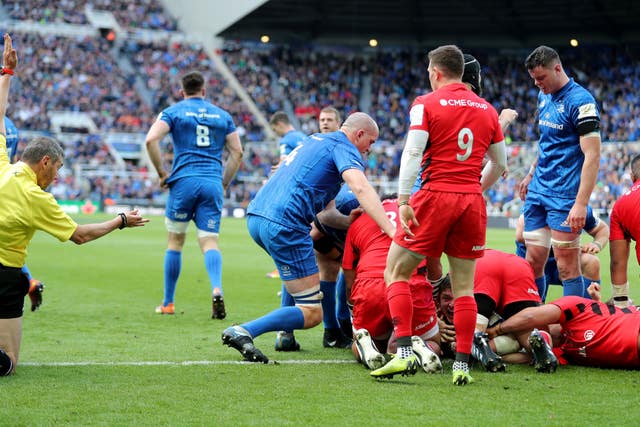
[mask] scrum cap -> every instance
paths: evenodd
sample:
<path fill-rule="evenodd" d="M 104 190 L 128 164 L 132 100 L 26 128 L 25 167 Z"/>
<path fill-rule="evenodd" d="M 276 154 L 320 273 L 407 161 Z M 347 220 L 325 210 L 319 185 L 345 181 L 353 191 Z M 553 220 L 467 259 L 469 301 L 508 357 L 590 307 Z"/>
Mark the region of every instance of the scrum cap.
<path fill-rule="evenodd" d="M 472 86 L 473 92 L 480 96 L 482 95 L 482 91 L 481 78 L 480 74 L 481 70 L 480 64 L 476 58 L 468 54 L 464 54 L 464 70 L 462 78 L 462 82 L 470 84 Z"/>

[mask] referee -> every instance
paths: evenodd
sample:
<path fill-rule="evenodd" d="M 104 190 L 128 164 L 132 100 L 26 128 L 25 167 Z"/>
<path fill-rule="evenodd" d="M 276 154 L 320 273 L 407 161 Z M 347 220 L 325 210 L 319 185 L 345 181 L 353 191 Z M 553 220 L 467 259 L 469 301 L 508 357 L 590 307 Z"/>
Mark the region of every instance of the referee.
<path fill-rule="evenodd" d="M 142 226 L 149 221 L 140 216 L 136 210 L 119 214 L 113 219 L 102 223 L 78 225 L 62 210 L 52 195 L 44 190 L 56 179 L 59 168 L 63 165 L 63 150 L 53 138 L 37 137 L 26 146 L 21 161 L 10 165 L 6 144 L 4 120 L 11 78 L 17 65 L 17 55 L 9 35 L 4 34 L 3 66 L 0 72 L 0 195 L 0 277 L 0 376 L 12 374 L 17 366 L 22 332 L 22 319 L 25 296 L 29 289 L 29 283 L 26 275 L 21 272 L 27 253 L 26 249 L 36 230 L 45 231 L 63 242 L 69 240 L 77 244 L 85 243 L 103 236 L 117 229 Z M 38 291 L 30 294 L 33 310 L 41 303 L 41 297 Z"/>

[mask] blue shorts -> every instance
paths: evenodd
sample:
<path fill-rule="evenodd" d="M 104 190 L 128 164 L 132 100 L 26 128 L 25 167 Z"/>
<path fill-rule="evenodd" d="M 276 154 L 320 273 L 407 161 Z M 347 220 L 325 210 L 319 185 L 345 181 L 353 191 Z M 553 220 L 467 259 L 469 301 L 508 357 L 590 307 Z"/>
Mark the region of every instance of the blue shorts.
<path fill-rule="evenodd" d="M 566 222 L 569 213 L 575 201 L 571 199 L 549 197 L 535 192 L 527 192 L 523 210 L 524 218 L 524 231 L 533 231 L 547 226 L 553 230 L 572 233 L 571 229 Z"/>
<path fill-rule="evenodd" d="M 280 225 L 263 217 L 249 214 L 247 218 L 248 231 L 255 242 L 265 250 L 273 259 L 283 282 L 303 278 L 318 273 L 318 268 L 313 247 L 313 242 L 309 232 L 305 232 Z"/>
<path fill-rule="evenodd" d="M 165 216 L 172 221 L 181 222 L 187 222 L 193 219 L 198 229 L 215 233 L 219 233 L 221 213 L 223 205 L 223 188 L 220 180 L 214 180 L 201 177 L 185 177 L 178 180 L 171 184 L 166 206 Z"/>

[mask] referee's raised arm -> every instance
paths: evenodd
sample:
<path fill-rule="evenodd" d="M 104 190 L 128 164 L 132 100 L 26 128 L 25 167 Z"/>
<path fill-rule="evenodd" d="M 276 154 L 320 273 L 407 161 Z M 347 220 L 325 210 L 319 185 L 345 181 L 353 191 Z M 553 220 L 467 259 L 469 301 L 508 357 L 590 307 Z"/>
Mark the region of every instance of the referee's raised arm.
<path fill-rule="evenodd" d="M 17 54 L 12 45 L 12 39 L 6 32 L 4 36 L 3 63 L 2 68 L 0 71 L 0 133 L 5 135 L 6 131 L 4 123 L 4 117 L 5 117 L 11 78 L 17 65 Z"/>

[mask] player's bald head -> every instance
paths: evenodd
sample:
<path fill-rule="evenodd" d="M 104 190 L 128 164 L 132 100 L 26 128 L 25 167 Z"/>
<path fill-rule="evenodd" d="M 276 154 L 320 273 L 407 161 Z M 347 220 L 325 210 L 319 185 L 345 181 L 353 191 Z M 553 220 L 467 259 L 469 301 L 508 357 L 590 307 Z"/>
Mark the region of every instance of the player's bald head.
<path fill-rule="evenodd" d="M 374 119 L 367 114 L 362 112 L 355 112 L 348 116 L 342 126 L 343 130 L 352 132 L 361 129 L 371 134 L 375 134 L 376 138 L 379 133 L 379 129 L 377 124 Z"/>
<path fill-rule="evenodd" d="M 360 112 L 355 112 L 347 118 L 340 129 L 356 147 L 360 153 L 365 154 L 375 142 L 379 135 L 378 125 L 376 123 L 368 114 Z"/>

